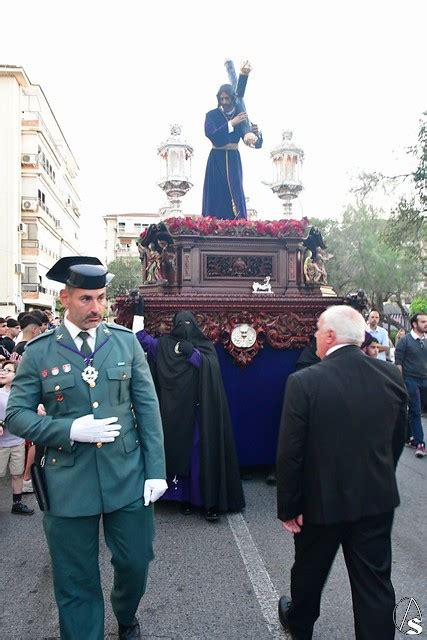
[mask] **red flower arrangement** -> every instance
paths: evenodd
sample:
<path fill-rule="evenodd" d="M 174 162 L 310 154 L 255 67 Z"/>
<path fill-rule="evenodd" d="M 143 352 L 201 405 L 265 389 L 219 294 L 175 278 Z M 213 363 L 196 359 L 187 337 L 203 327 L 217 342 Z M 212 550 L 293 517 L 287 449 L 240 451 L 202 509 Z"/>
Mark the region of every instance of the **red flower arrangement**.
<path fill-rule="evenodd" d="M 281 220 L 271 221 L 267 220 L 253 221 L 241 219 L 235 220 L 225 220 L 209 217 L 194 216 L 192 217 L 172 217 L 165 220 L 166 225 L 172 235 L 228 236 L 265 236 L 282 238 L 283 237 L 300 237 L 304 236 L 309 225 L 309 220 L 305 217 L 301 220 Z"/>

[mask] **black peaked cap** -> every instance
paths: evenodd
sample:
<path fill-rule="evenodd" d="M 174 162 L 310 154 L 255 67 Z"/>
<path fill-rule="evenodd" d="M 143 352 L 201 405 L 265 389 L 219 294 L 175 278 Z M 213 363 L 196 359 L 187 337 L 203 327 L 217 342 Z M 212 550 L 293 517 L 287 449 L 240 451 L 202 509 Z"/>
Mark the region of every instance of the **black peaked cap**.
<path fill-rule="evenodd" d="M 98 258 L 87 256 L 70 256 L 62 258 L 47 272 L 46 276 L 48 279 L 63 283 L 74 288 L 89 289 L 97 289 L 104 288 L 114 277 L 101 262 Z"/>

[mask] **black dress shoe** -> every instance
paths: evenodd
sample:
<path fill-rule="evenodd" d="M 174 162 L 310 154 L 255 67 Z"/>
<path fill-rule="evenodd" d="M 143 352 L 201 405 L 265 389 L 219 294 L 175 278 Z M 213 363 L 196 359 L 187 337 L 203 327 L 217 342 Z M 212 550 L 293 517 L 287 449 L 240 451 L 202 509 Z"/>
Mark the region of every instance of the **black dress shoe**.
<path fill-rule="evenodd" d="M 285 630 L 290 632 L 291 630 L 289 627 L 288 615 L 289 609 L 292 603 L 291 599 L 286 596 L 282 596 L 279 600 L 278 607 L 278 613 L 280 622 L 282 626 Z"/>
<path fill-rule="evenodd" d="M 276 479 L 276 473 L 273 471 L 269 473 L 266 478 L 266 484 L 269 485 L 276 485 L 277 480 Z"/>
<path fill-rule="evenodd" d="M 180 508 L 181 514 L 186 515 L 190 515 L 193 513 L 193 509 L 191 504 L 188 502 L 183 502 Z"/>
<path fill-rule="evenodd" d="M 219 515 L 218 510 L 216 507 L 212 507 L 206 510 L 205 511 L 205 519 L 209 522 L 214 522 L 218 521 L 220 516 Z"/>
<path fill-rule="evenodd" d="M 118 636 L 119 640 L 141 640 L 141 633 L 139 623 L 135 617 L 133 621 L 130 625 L 124 625 L 119 623 L 119 631 Z"/>

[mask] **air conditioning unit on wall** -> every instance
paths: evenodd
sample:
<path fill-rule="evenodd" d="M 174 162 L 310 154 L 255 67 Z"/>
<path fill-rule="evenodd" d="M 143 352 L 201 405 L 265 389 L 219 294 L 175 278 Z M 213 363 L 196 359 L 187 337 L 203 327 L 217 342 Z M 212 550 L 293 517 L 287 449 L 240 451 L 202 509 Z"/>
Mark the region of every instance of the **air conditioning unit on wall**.
<path fill-rule="evenodd" d="M 33 198 L 23 197 L 22 200 L 21 205 L 21 209 L 25 211 L 37 211 L 38 209 L 38 200 L 37 198 Z"/>
<path fill-rule="evenodd" d="M 25 271 L 24 267 L 22 263 L 16 263 L 15 266 L 15 274 L 22 275 L 26 272 Z"/>
<path fill-rule="evenodd" d="M 29 166 L 36 167 L 38 164 L 38 155 L 36 154 L 30 154 L 25 153 L 21 154 L 21 165 L 25 166 Z"/>

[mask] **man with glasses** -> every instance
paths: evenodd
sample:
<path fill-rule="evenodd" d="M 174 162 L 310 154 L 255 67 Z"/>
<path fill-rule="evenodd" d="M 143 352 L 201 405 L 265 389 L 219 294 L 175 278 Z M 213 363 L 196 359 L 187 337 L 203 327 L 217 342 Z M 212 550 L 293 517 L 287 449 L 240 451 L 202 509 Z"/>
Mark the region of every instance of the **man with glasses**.
<path fill-rule="evenodd" d="M 402 372 L 409 397 L 409 423 L 410 437 L 407 444 L 415 448 L 415 457 L 422 458 L 426 455 L 424 437 L 421 416 L 422 394 L 427 392 L 427 343 L 426 339 L 427 325 L 427 313 L 416 313 L 410 318 L 411 332 L 400 338 L 396 346 L 395 355 L 395 363 Z"/>

